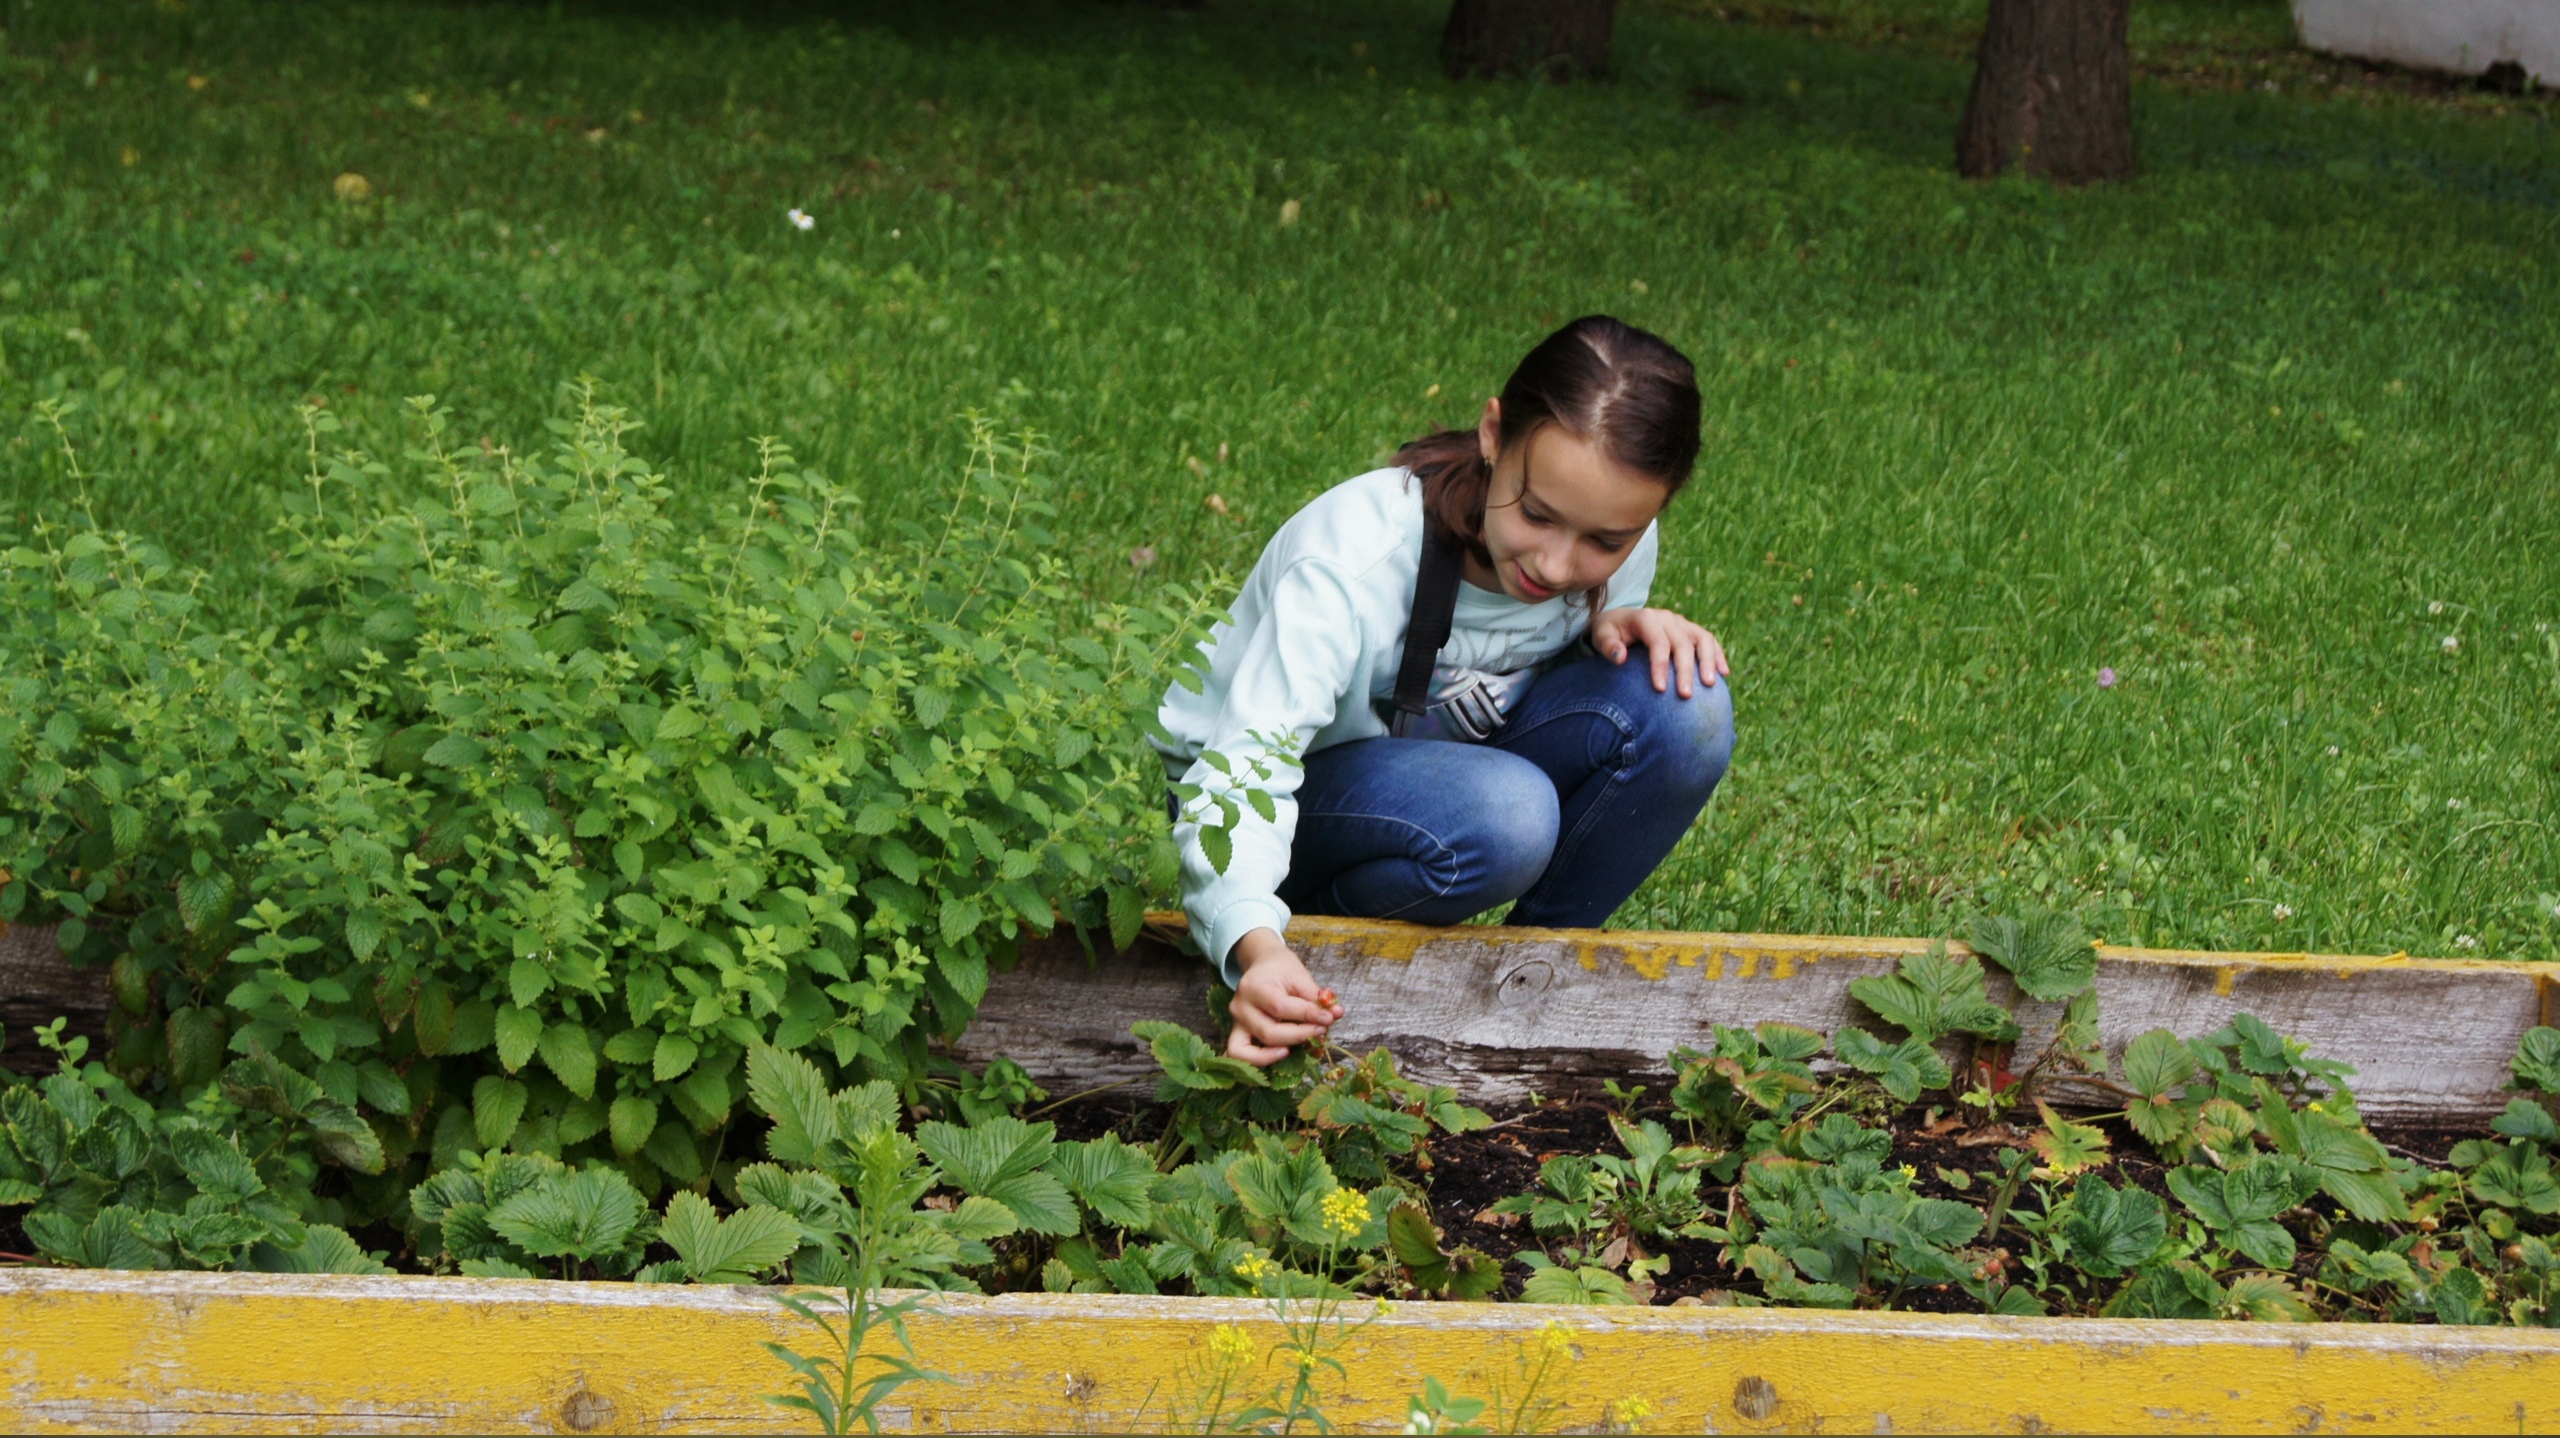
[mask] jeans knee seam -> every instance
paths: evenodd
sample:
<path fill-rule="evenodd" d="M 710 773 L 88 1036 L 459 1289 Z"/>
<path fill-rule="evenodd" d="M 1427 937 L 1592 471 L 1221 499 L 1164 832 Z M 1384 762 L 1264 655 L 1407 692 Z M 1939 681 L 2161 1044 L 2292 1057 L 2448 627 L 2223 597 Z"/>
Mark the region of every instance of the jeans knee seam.
<path fill-rule="evenodd" d="M 1434 890 L 1375 918 L 1392 918 L 1419 905 L 1447 897 L 1456 887 L 1457 874 L 1452 846 L 1425 826 L 1399 816 L 1371 814 L 1328 814 L 1307 816 L 1325 818 L 1351 818 L 1394 825 L 1419 835 L 1429 842 L 1434 852 L 1417 860 Z M 1332 894 L 1338 908 L 1347 908 L 1347 902 L 1338 887 L 1340 880 L 1338 876 L 1324 886 Z"/>

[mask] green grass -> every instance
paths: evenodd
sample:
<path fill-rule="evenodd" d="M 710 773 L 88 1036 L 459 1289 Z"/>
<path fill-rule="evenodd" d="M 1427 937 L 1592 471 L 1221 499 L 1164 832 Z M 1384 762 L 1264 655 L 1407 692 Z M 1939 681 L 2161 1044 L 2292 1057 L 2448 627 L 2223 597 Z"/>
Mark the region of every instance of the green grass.
<path fill-rule="evenodd" d="M 2204 946 L 2560 956 L 2560 463 L 2551 356 L 2560 350 L 2560 156 L 2547 103 L 2251 77 L 2357 71 L 2284 56 L 2281 4 L 2138 5 L 2140 180 L 2076 193 L 1947 174 L 1976 3 L 1627 8 L 1612 86 L 1450 85 L 1434 70 L 1437 0 L 1218 2 L 1199 14 L 1100 3 L 766 8 L 732 21 L 683 6 L 9 0 L 0 96 L 0 489 L 11 522 L 64 511 L 75 491 L 31 402 L 69 396 L 99 517 L 165 538 L 254 612 L 273 497 L 301 463 L 292 405 L 318 393 L 389 450 L 400 396 L 432 390 L 499 442 L 535 439 L 564 379 L 590 371 L 652 420 L 644 442 L 692 494 L 722 492 L 766 431 L 865 490 L 875 523 L 930 502 L 973 407 L 1048 435 L 1078 568 L 1100 590 L 1127 585 L 1133 546 L 1154 545 L 1162 573 L 1239 572 L 1292 508 L 1428 424 L 1459 421 L 1550 324 L 1601 308 L 1672 335 L 1704 365 L 1710 428 L 1701 477 L 1670 515 L 1661 596 L 1720 631 L 1736 662 L 1742 747 L 1709 818 L 1618 919 L 1643 926 L 1931 933 L 1974 904 L 2076 903 L 2111 940 Z M 352 170 L 374 198 L 341 204 L 331 181 Z"/>

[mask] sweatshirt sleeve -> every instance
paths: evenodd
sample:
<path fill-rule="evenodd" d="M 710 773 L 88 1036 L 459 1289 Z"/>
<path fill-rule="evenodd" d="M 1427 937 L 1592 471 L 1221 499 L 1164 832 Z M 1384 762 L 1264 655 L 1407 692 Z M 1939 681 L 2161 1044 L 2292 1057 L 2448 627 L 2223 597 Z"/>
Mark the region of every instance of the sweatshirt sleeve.
<path fill-rule="evenodd" d="M 1280 573 L 1260 623 L 1226 641 L 1243 644 L 1207 749 L 1227 760 L 1226 774 L 1202 758 L 1191 765 L 1183 779 L 1209 793 L 1233 796 L 1239 819 L 1229 830 L 1232 853 L 1223 875 L 1212 866 L 1200 842 L 1201 799 L 1187 805 L 1173 832 L 1182 857 L 1182 896 L 1192 933 L 1230 988 L 1239 980 L 1232 953 L 1236 941 L 1259 926 L 1284 932 L 1291 913 L 1275 892 L 1288 873 L 1302 771 L 1297 763 L 1313 736 L 1333 720 L 1342 696 L 1353 691 L 1364 650 L 1361 612 L 1352 587 L 1330 564 L 1303 558 Z M 1273 817 L 1267 821 L 1237 790 L 1258 787 L 1272 800 Z M 1269 770 L 1267 777 L 1255 778 L 1256 760 Z M 1278 746 L 1285 746 L 1289 762 L 1281 762 Z"/>

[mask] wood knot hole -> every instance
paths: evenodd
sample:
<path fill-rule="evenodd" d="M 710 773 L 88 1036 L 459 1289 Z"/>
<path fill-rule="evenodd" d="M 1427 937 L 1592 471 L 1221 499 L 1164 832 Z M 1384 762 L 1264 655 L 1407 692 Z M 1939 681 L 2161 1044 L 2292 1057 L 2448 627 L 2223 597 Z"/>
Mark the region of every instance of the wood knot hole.
<path fill-rule="evenodd" d="M 1513 969 L 1502 977 L 1498 985 L 1498 995 L 1505 1002 L 1521 1001 L 1541 993 L 1551 986 L 1554 976 L 1553 966 L 1542 960 L 1530 960 Z"/>
<path fill-rule="evenodd" d="M 595 1431 L 608 1425 L 614 1417 L 615 1405 L 609 1398 L 582 1387 L 564 1400 L 560 1410 L 561 1422 L 568 1431 L 582 1433 Z"/>
<path fill-rule="evenodd" d="M 1754 1421 L 1765 1420 L 1777 1410 L 1780 1400 L 1774 1387 L 1767 1379 L 1757 1376 L 1746 1376 L 1736 1382 L 1733 1397 L 1734 1409 L 1744 1418 Z"/>

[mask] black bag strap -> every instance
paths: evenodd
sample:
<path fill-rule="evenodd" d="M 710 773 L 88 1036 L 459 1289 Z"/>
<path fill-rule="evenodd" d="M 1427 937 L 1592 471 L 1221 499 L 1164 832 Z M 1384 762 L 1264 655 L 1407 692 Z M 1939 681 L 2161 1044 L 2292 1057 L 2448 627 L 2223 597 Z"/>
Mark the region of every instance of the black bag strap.
<path fill-rule="evenodd" d="M 1463 551 L 1459 539 L 1434 525 L 1427 525 L 1415 592 L 1395 689 L 1391 732 L 1400 738 L 1425 714 L 1434 665 L 1450 634 L 1462 571 Z"/>

